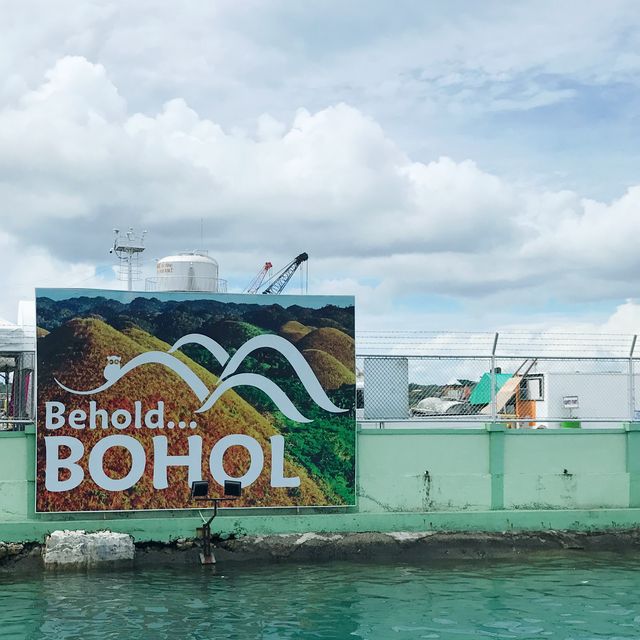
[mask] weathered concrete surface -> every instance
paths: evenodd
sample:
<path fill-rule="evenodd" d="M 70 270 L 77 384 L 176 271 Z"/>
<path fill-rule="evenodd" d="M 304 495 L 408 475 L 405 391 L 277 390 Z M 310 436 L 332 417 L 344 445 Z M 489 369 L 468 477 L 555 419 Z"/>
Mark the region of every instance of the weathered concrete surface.
<path fill-rule="evenodd" d="M 283 535 L 264 537 L 250 537 L 220 542 L 216 547 L 216 556 L 219 563 L 237 561 L 268 561 L 367 560 L 421 560 L 507 558 L 535 552 L 578 550 L 593 551 L 597 550 L 622 551 L 640 548 L 640 531 L 595 534 L 559 532 L 484 534 L 470 533 L 410 532 L 380 533 Z"/>
<path fill-rule="evenodd" d="M 309 562 L 337 560 L 353 561 L 434 562 L 445 560 L 470 561 L 517 558 L 542 553 L 572 553 L 604 551 L 637 553 L 640 549 L 640 529 L 623 531 L 585 532 L 566 532 L 548 531 L 529 533 L 468 533 L 416 532 L 320 534 L 314 533 L 261 536 L 248 536 L 215 541 L 214 550 L 219 567 L 240 563 Z M 127 556 L 126 566 L 142 567 L 183 566 L 198 567 L 202 541 L 182 538 L 169 543 L 138 543 L 135 547 L 135 558 Z M 0 571 L 20 572 L 44 566 L 45 547 L 41 545 L 0 544 Z M 80 562 L 54 565 L 77 569 L 96 568 L 110 564 L 90 561 L 88 553 Z M 107 547 L 103 545 L 101 553 L 105 553 Z"/>
<path fill-rule="evenodd" d="M 25 545 L 18 543 L 10 543 L 0 542 L 0 561 L 22 554 L 21 553 L 24 549 Z"/>
<path fill-rule="evenodd" d="M 45 543 L 43 558 L 45 568 L 88 568 L 107 565 L 127 563 L 131 564 L 135 556 L 135 548 L 133 538 L 126 534 L 105 531 L 93 533 L 87 533 L 81 530 L 77 531 L 63 530 L 65 531 L 55 531 L 48 536 Z"/>
<path fill-rule="evenodd" d="M 0 573 L 10 573 L 16 571 L 23 573 L 30 571 L 42 569 L 42 549 L 41 545 L 32 543 L 23 544 L 19 543 L 10 543 L 0 542 Z"/>
<path fill-rule="evenodd" d="M 445 560 L 469 560 L 515 558 L 533 553 L 559 552 L 602 551 L 622 552 L 640 549 L 640 530 L 620 532 L 580 533 L 555 532 L 494 534 L 422 532 L 320 534 L 313 533 L 265 536 L 251 536 L 217 541 L 214 549 L 218 567 L 234 563 L 303 562 L 343 560 L 427 562 Z M 190 564 L 199 565 L 200 540 L 183 540 L 173 545 L 149 544 L 138 544 L 135 566 Z"/>

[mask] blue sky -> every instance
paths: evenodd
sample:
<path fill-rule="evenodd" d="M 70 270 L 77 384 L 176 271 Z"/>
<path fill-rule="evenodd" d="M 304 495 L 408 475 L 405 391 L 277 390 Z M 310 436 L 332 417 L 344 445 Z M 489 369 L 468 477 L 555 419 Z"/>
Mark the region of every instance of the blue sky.
<path fill-rule="evenodd" d="M 310 293 L 357 295 L 359 328 L 490 329 L 505 327 L 586 327 L 635 332 L 640 294 L 640 190 L 638 133 L 640 124 L 640 16 L 635 2 L 423 2 L 355 2 L 223 1 L 186 3 L 103 1 L 44 3 L 28 1 L 4 6 L 0 37 L 0 236 L 6 278 L 0 316 L 13 320 L 18 299 L 33 297 L 34 286 L 120 286 L 108 261 L 113 227 L 148 229 L 143 275 L 152 277 L 157 259 L 180 250 L 199 248 L 202 222 L 205 247 L 218 261 L 231 290 L 241 291 L 267 259 L 280 268 L 302 251 L 309 252 Z"/>

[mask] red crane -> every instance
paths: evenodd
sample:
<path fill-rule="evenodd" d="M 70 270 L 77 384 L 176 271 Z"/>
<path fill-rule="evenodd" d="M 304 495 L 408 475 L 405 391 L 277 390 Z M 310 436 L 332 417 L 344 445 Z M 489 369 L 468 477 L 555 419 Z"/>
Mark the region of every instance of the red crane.
<path fill-rule="evenodd" d="M 262 268 L 256 275 L 245 289 L 244 291 L 245 293 L 254 294 L 258 292 L 258 290 L 267 276 L 268 276 L 273 266 L 271 262 L 267 261 Z"/>

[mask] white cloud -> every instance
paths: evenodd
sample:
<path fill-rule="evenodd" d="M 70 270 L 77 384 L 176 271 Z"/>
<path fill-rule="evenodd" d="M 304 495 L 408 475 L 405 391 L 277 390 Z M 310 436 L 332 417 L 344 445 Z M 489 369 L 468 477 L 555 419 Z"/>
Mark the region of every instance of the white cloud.
<path fill-rule="evenodd" d="M 425 162 L 445 154 L 458 159 L 473 158 L 485 169 L 519 178 L 540 179 L 560 187 L 571 187 L 593 197 L 610 198 L 634 181 L 635 146 L 618 142 L 617 134 L 632 139 L 638 86 L 639 12 L 632 0 L 616 0 L 606 3 L 544 0 L 506 4 L 493 0 L 434 4 L 407 0 L 400 11 L 391 3 L 369 2 L 366 13 L 354 2 L 291 3 L 284 0 L 185 2 L 177 12 L 175 4 L 160 0 L 60 1 L 53 3 L 25 0 L 4 3 L 0 31 L 0 105 L 15 106 L 29 89 L 38 86 L 46 71 L 64 56 L 83 57 L 103 66 L 128 103 L 130 113 L 156 114 L 161 105 L 179 96 L 204 119 L 211 119 L 230 133 L 235 127 L 251 129 L 261 114 L 270 114 L 276 121 L 289 124 L 300 105 L 315 114 L 344 101 L 375 119 L 404 151 Z M 597 155 L 586 156 L 592 121 L 603 134 L 597 138 Z M 559 169 L 568 176 L 562 183 L 553 179 Z"/>
<path fill-rule="evenodd" d="M 71 54 L 99 61 L 112 71 L 119 87 L 139 105 L 181 94 L 208 114 L 224 112 L 223 121 L 256 117 L 265 109 L 289 112 L 299 103 L 315 108 L 344 100 L 371 104 L 392 96 L 388 106 L 397 108 L 398 101 L 424 102 L 444 108 L 524 109 L 572 98 L 566 87 L 553 86 L 559 78 L 592 85 L 610 81 L 637 83 L 638 13 L 632 0 L 612 0 L 605 5 L 574 0 L 558 3 L 550 0 L 506 5 L 502 2 L 466 2 L 436 6 L 419 2 L 405 2 L 402 11 L 387 3 L 369 3 L 365 13 L 358 4 L 333 1 L 292 7 L 290 2 L 186 2 L 179 12 L 173 3 L 142 0 L 137 2 L 61 1 L 56 3 L 12 2 L 4 6 L 0 70 L 6 98 L 15 97 L 23 81 L 31 85 L 56 59 Z"/>
<path fill-rule="evenodd" d="M 103 66 L 76 56 L 61 58 L 42 80 L 0 112 L 0 208 L 4 231 L 32 262 L 26 274 L 82 273 L 105 253 L 113 226 L 141 225 L 149 229 L 149 243 L 157 256 L 193 246 L 199 237 L 200 219 L 205 219 L 210 248 L 221 258 L 222 277 L 228 272 L 245 281 L 265 259 L 284 263 L 302 250 L 310 252 L 316 291 L 356 289 L 369 309 L 382 313 L 402 295 L 435 293 L 465 299 L 496 296 L 524 305 L 551 298 L 569 300 L 634 297 L 640 295 L 640 260 L 634 242 L 640 227 L 640 186 L 611 203 L 596 202 L 569 191 L 555 192 L 523 186 L 482 170 L 472 160 L 457 162 L 445 156 L 432 162 L 416 162 L 371 118 L 344 102 L 313 112 L 300 108 L 287 123 L 263 113 L 250 129 L 228 130 L 190 107 L 184 99 L 169 99 L 155 115 L 131 109 Z"/>
<path fill-rule="evenodd" d="M 33 118 L 42 109 L 48 118 L 60 118 L 67 121 L 88 124 L 93 120 L 100 122 L 106 120 L 118 120 L 124 113 L 124 100 L 120 97 L 116 88 L 107 78 L 105 68 L 99 64 L 88 64 L 84 57 L 64 57 L 58 61 L 55 67 L 45 72 L 46 81 L 35 90 L 27 93 L 21 98 L 20 102 Z"/>
<path fill-rule="evenodd" d="M 15 323 L 19 300 L 33 300 L 35 287 L 110 287 L 110 283 L 103 278 L 109 273 L 104 271 L 97 275 L 96 267 L 90 264 L 55 258 L 46 250 L 28 246 L 22 241 L 4 232 L 0 232 L 0 252 L 3 257 L 2 275 L 3 279 L 3 295 L 0 301 L 0 317 Z"/>

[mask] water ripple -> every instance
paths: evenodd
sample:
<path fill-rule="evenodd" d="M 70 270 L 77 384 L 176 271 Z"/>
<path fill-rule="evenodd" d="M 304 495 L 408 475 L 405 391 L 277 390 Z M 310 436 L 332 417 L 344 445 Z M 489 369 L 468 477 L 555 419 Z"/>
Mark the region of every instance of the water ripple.
<path fill-rule="evenodd" d="M 640 637 L 640 559 L 600 554 L 593 556 L 537 557 L 524 562 L 409 564 L 337 563 L 311 565 L 229 566 L 220 574 L 197 566 L 181 569 L 162 569 L 113 573 L 47 574 L 24 577 L 0 576 L 0 638 L 37 640 L 150 639 L 155 640 L 254 639 L 330 639 L 355 638 L 374 640 L 426 638 L 446 640 L 558 638 L 564 640 L 595 640 Z"/>

